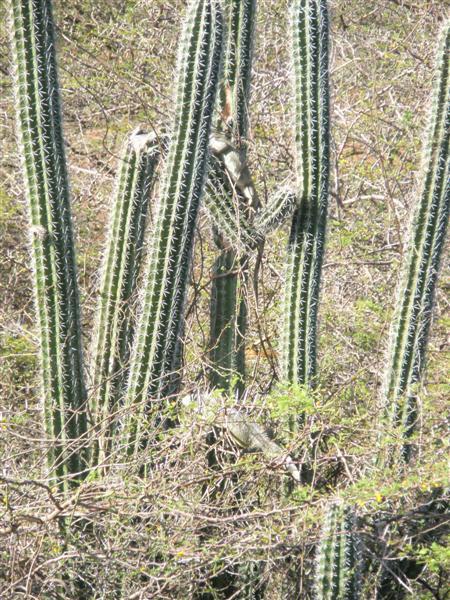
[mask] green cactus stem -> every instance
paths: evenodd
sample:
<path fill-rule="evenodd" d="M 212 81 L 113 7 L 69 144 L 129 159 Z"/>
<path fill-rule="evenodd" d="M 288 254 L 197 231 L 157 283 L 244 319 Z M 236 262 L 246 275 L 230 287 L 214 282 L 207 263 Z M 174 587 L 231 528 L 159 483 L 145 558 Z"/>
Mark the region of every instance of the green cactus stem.
<path fill-rule="evenodd" d="M 215 0 L 195 0 L 190 3 L 179 56 L 175 115 L 162 184 L 161 198 L 156 211 L 154 232 L 145 273 L 146 284 L 131 359 L 129 380 L 125 400 L 129 419 L 125 426 L 126 443 L 129 452 L 134 450 L 144 421 L 142 415 L 149 407 L 149 396 L 156 400 L 166 395 L 172 386 L 179 355 L 179 339 L 182 332 L 184 304 L 192 252 L 194 233 L 207 165 L 209 136 L 219 75 L 222 43 L 222 21 L 219 3 Z M 139 409 L 133 413 L 128 409 L 135 405 Z"/>
<path fill-rule="evenodd" d="M 357 536 L 355 531 L 356 523 L 351 507 L 336 504 L 332 504 L 327 511 L 319 545 L 317 552 L 316 567 L 316 600 L 359 600 L 361 596 L 361 581 L 359 564 L 361 560 Z"/>
<path fill-rule="evenodd" d="M 133 335 L 132 305 L 136 300 L 136 287 L 143 256 L 143 242 L 151 191 L 155 181 L 155 176 L 164 140 L 160 140 L 153 134 L 147 134 L 138 128 L 126 142 L 121 160 L 111 218 L 106 252 L 104 260 L 93 354 L 93 390 L 91 404 L 91 413 L 95 416 L 97 425 L 100 432 L 96 430 L 96 441 L 103 449 L 100 461 L 104 458 L 108 445 L 108 439 L 113 435 L 113 421 L 117 410 L 119 396 L 124 387 Z"/>
<path fill-rule="evenodd" d="M 231 392 L 230 385 L 237 391 L 243 391 L 243 381 L 241 376 L 245 371 L 245 334 L 246 313 L 246 304 L 242 299 L 243 290 L 239 290 L 240 280 L 239 273 L 243 267 L 238 257 L 234 251 L 224 251 L 217 258 L 213 267 L 210 314 L 210 359 L 211 363 L 210 380 L 213 387 Z"/>
<path fill-rule="evenodd" d="M 415 387 L 421 379 L 425 364 L 427 341 L 434 303 L 435 291 L 448 223 L 450 196 L 449 171 L 450 107 L 450 86 L 449 77 L 450 55 L 450 24 L 447 22 L 443 32 L 436 73 L 437 73 L 427 142 L 424 150 L 422 184 L 419 200 L 411 227 L 409 247 L 405 269 L 397 297 L 397 306 L 387 364 L 383 394 L 386 414 L 394 427 L 400 427 L 405 440 L 413 433 L 416 420 L 416 398 Z M 406 442 L 402 448 L 402 456 L 407 461 L 411 448 Z"/>
<path fill-rule="evenodd" d="M 15 91 L 17 99 L 17 126 L 23 158 L 23 167 L 28 205 L 36 307 L 38 320 L 45 431 L 48 441 L 48 461 L 50 477 L 56 478 L 60 487 L 66 487 L 69 475 L 73 480 L 79 477 L 85 466 L 85 453 L 82 439 L 87 430 L 85 382 L 84 382 L 79 301 L 67 171 L 63 138 L 52 9 L 50 0 L 10 0 L 12 23 L 11 31 L 15 76 Z"/>
<path fill-rule="evenodd" d="M 282 365 L 283 379 L 289 383 L 313 385 L 316 372 L 317 320 L 320 281 L 324 249 L 328 199 L 329 175 L 329 102 L 328 79 L 328 18 L 326 0 L 294 0 L 292 10 L 296 145 L 297 153 L 298 205 L 294 213 L 289 241 L 285 295 L 285 311 L 282 346 Z"/>
<path fill-rule="evenodd" d="M 213 267 L 210 314 L 210 357 L 211 365 L 210 378 L 212 385 L 233 393 L 243 393 L 245 376 L 245 334 L 247 323 L 247 302 L 246 297 L 248 256 L 230 247 L 230 241 L 237 249 L 241 244 L 253 249 L 258 243 L 251 224 L 258 200 L 246 162 L 245 138 L 247 134 L 254 31 L 256 8 L 256 0 L 227 0 L 226 5 L 228 28 L 217 128 L 210 139 L 210 147 L 214 160 L 210 174 L 209 192 L 205 202 L 216 225 L 214 229 L 216 245 L 221 252 Z"/>

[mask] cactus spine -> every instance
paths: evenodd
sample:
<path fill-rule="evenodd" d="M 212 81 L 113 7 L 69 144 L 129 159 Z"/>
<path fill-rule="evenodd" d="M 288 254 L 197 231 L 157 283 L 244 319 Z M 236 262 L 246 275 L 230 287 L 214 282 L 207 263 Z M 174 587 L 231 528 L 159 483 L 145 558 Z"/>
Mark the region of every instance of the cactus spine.
<path fill-rule="evenodd" d="M 358 600 L 361 596 L 361 581 L 359 576 L 360 570 L 358 564 L 360 560 L 357 536 L 355 532 L 355 519 L 351 508 L 338 504 L 333 504 L 328 508 L 317 554 L 316 581 L 316 594 L 317 600 Z"/>
<path fill-rule="evenodd" d="M 447 23 L 443 33 L 437 68 L 437 75 L 427 143 L 424 151 L 422 188 L 411 230 L 406 266 L 397 299 L 397 307 L 385 377 L 384 395 L 385 409 L 393 426 L 401 427 L 403 438 L 409 437 L 414 429 L 416 413 L 414 387 L 420 380 L 424 368 L 427 339 L 431 321 L 435 290 L 448 221 L 450 197 L 449 169 L 450 107 L 450 84 L 449 77 L 450 55 L 450 23 Z M 403 459 L 408 459 L 409 447 L 406 443 L 402 449 Z"/>
<path fill-rule="evenodd" d="M 298 205 L 294 213 L 289 241 L 285 297 L 285 320 L 283 329 L 282 356 L 283 379 L 287 382 L 312 385 L 316 373 L 317 317 L 321 271 L 324 249 L 328 196 L 329 164 L 329 102 L 328 79 L 328 18 L 326 0 L 294 0 L 292 13 L 295 108 L 295 129 L 297 153 Z"/>
<path fill-rule="evenodd" d="M 207 165 L 209 132 L 214 108 L 215 95 L 219 73 L 222 42 L 222 22 L 219 4 L 216 0 L 195 0 L 190 4 L 179 55 L 175 118 L 162 185 L 161 199 L 157 209 L 151 249 L 145 271 L 146 281 L 142 306 L 136 329 L 136 337 L 131 359 L 130 374 L 125 400 L 125 406 L 138 405 L 138 415 L 127 425 L 129 450 L 132 450 L 139 434 L 148 395 L 158 398 L 165 394 L 176 366 L 183 318 L 183 308 L 190 265 L 197 214 Z"/>
<path fill-rule="evenodd" d="M 246 252 L 253 252 L 258 245 L 269 235 L 282 226 L 295 210 L 298 196 L 290 189 L 282 189 L 274 194 L 274 195 L 265 206 L 261 206 L 255 213 L 253 222 L 249 221 L 244 214 L 229 201 L 226 185 L 223 180 L 213 168 L 209 175 L 208 182 L 208 199 L 206 205 L 214 230 L 219 231 L 224 245 L 237 251 Z"/>
<path fill-rule="evenodd" d="M 208 202 L 211 214 L 222 213 L 218 220 L 225 220 L 225 229 L 217 229 L 215 233 L 216 244 L 221 251 L 213 266 L 210 315 L 210 354 L 211 366 L 210 379 L 213 386 L 231 392 L 237 376 L 236 391 L 242 392 L 245 375 L 245 334 L 247 319 L 246 290 L 248 257 L 244 254 L 240 254 L 229 248 L 226 239 L 230 229 L 239 235 L 249 247 L 255 244 L 250 227 L 252 212 L 236 182 L 230 182 L 225 172 L 227 160 L 222 165 L 215 159 L 210 177 L 216 186 L 212 197 Z M 228 21 L 228 34 L 225 55 L 223 84 L 221 89 L 219 129 L 224 129 L 235 143 L 236 147 L 229 143 L 227 136 L 223 136 L 222 144 L 231 159 L 230 153 L 236 153 L 236 160 L 245 166 L 245 147 L 243 140 L 247 134 L 254 30 L 256 7 L 256 0 L 228 0 L 226 6 Z M 221 189 L 216 189 L 221 182 Z M 226 226 L 231 220 L 231 227 Z M 216 142 L 221 145 L 219 137 Z"/>
<path fill-rule="evenodd" d="M 111 422 L 106 422 L 114 416 L 120 392 L 124 386 L 133 334 L 132 311 L 132 304 L 135 300 L 137 280 L 142 260 L 144 234 L 151 190 L 155 180 L 155 173 L 160 157 L 160 143 L 153 134 L 147 134 L 137 129 L 126 142 L 121 160 L 112 212 L 106 252 L 104 261 L 96 327 L 93 357 L 93 398 L 91 411 L 95 416 L 101 431 L 106 431 L 110 437 L 113 431 Z M 97 439 L 105 449 L 108 445 L 101 434 Z"/>
<path fill-rule="evenodd" d="M 51 476 L 57 478 L 60 486 L 65 487 L 67 475 L 78 476 L 84 467 L 84 452 L 77 447 L 77 440 L 87 432 L 86 399 L 83 369 L 79 301 L 69 195 L 69 189 L 63 139 L 52 10 L 50 0 L 11 0 L 12 28 L 12 43 L 16 76 L 17 117 L 19 137 L 24 159 L 23 165 L 30 223 L 32 257 L 35 282 L 35 297 L 39 327 L 45 430 L 49 439 L 48 462 Z"/>

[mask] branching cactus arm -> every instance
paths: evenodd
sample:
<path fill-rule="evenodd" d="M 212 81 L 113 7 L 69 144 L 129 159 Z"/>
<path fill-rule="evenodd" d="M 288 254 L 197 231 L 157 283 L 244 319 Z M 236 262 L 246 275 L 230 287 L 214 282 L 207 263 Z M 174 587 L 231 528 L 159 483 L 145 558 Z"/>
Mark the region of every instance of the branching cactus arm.
<path fill-rule="evenodd" d="M 240 195 L 245 192 L 251 204 L 256 196 L 256 192 L 247 167 L 236 146 L 229 141 L 224 135 L 215 132 L 210 135 L 209 148 L 212 156 L 207 183 L 207 193 L 205 197 L 205 204 L 213 226 L 219 238 L 218 243 L 224 250 L 232 248 L 242 253 L 246 251 L 253 251 L 261 239 L 248 217 L 248 213 L 240 203 Z"/>
<path fill-rule="evenodd" d="M 265 237 L 274 231 L 284 223 L 292 214 L 296 207 L 297 201 L 297 197 L 295 193 L 289 189 L 280 189 L 271 199 L 266 206 L 262 207 L 255 219 L 254 225 L 259 237 Z"/>

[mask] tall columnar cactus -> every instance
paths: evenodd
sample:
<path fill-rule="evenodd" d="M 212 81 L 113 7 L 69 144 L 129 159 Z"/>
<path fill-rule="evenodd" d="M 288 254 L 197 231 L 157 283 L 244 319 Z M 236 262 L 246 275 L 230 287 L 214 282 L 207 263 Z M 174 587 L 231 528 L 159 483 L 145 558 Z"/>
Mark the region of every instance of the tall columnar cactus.
<path fill-rule="evenodd" d="M 360 562 L 361 562 L 360 550 L 356 530 L 356 521 L 351 507 L 334 503 L 328 508 L 317 553 L 315 583 L 317 600 L 358 600 L 361 596 Z"/>
<path fill-rule="evenodd" d="M 218 0 L 193 0 L 189 7 L 179 55 L 175 115 L 162 186 L 161 197 L 157 210 L 148 263 L 145 268 L 146 281 L 142 306 L 136 329 L 136 337 L 131 359 L 129 380 L 125 400 L 125 407 L 137 406 L 138 410 L 126 423 L 129 451 L 133 450 L 141 428 L 143 413 L 148 406 L 148 398 L 160 398 L 169 392 L 178 366 L 179 340 L 183 323 L 183 310 L 188 278 L 198 209 L 202 194 L 208 156 L 208 142 L 219 75 L 222 43 L 222 19 Z"/>
<path fill-rule="evenodd" d="M 154 134 L 147 134 L 138 128 L 131 136 L 125 145 L 119 170 L 103 268 L 93 352 L 93 372 L 91 410 L 101 434 L 96 430 L 96 439 L 105 450 L 108 445 L 107 437 L 112 435 L 115 412 L 118 408 L 117 402 L 124 387 L 133 335 L 133 311 L 136 300 L 137 282 L 143 256 L 144 231 L 146 226 L 149 201 L 164 140 L 158 140 Z"/>
<path fill-rule="evenodd" d="M 84 382 L 79 303 L 67 172 L 63 138 L 51 0 L 10 0 L 12 20 L 11 32 L 15 72 L 15 90 L 17 98 L 17 123 L 23 158 L 23 165 L 29 214 L 36 303 L 39 331 L 45 430 L 49 445 L 48 460 L 51 476 L 56 477 L 60 485 L 64 487 L 67 476 L 77 477 L 84 468 L 84 453 L 80 448 L 80 439 L 87 431 L 85 386 Z"/>
<path fill-rule="evenodd" d="M 416 417 L 416 401 L 414 387 L 420 380 L 424 367 L 427 342 L 433 307 L 435 290 L 448 221 L 450 198 L 449 167 L 450 109 L 450 23 L 446 24 L 443 33 L 437 68 L 437 74 L 427 142 L 424 151 L 422 186 L 419 200 L 412 224 L 406 266 L 398 295 L 397 306 L 385 375 L 384 396 L 385 410 L 393 426 L 400 426 L 405 439 L 410 436 L 414 428 Z M 402 452 L 403 458 L 408 459 L 408 445 L 404 444 Z"/>
<path fill-rule="evenodd" d="M 247 185 L 251 180 L 246 163 L 246 139 L 249 123 L 248 118 L 256 5 L 256 0 L 226 0 L 225 5 L 228 26 L 221 91 L 218 106 L 217 130 L 210 138 L 210 149 L 212 156 L 208 190 L 205 203 L 212 217 L 214 237 L 219 253 L 214 263 L 211 286 L 209 355 L 210 361 L 209 379 L 212 386 L 240 396 L 244 390 L 245 380 L 245 337 L 247 325 L 247 296 L 248 262 L 247 249 L 256 247 L 257 242 L 252 230 L 253 213 L 255 197 L 247 195 Z M 245 563 L 238 566 L 237 571 L 226 569 L 219 580 L 214 581 L 214 586 L 226 598 L 234 596 L 238 588 L 242 598 L 256 597 L 259 583 L 259 564 Z M 216 456 L 214 451 L 209 453 L 210 466 L 216 462 Z"/>
<path fill-rule="evenodd" d="M 328 78 L 328 20 L 326 0 L 294 0 L 292 11 L 295 108 L 295 127 L 297 158 L 298 205 L 294 213 L 289 241 L 282 348 L 282 363 L 283 379 L 288 382 L 311 385 L 314 381 L 316 370 L 317 318 L 321 272 L 324 250 L 329 180 L 329 101 Z"/>
<path fill-rule="evenodd" d="M 381 449 L 378 458 L 380 465 L 392 463 L 399 458 L 403 462 L 409 462 L 412 447 L 407 441 L 415 429 L 417 413 L 417 400 L 415 387 L 420 381 L 424 370 L 428 335 L 431 323 L 435 291 L 448 223 L 450 203 L 449 153 L 450 131 L 450 20 L 444 25 L 437 63 L 434 95 L 430 116 L 428 134 L 423 153 L 422 178 L 420 196 L 411 225 L 407 258 L 398 293 L 396 310 L 386 366 L 383 392 L 384 415 L 393 427 L 399 428 L 402 438 L 399 452 Z M 377 589 L 377 600 L 389 600 L 402 597 L 406 594 L 402 581 L 408 578 L 408 561 L 400 560 L 390 562 L 390 567 L 382 569 Z"/>
<path fill-rule="evenodd" d="M 217 212 L 223 213 L 225 222 L 228 214 L 236 220 L 237 227 L 232 224 L 239 238 L 248 239 L 248 246 L 253 242 L 251 235 L 246 237 L 246 221 L 251 221 L 251 209 L 238 186 L 227 171 L 227 159 L 234 158 L 245 165 L 245 139 L 248 128 L 248 108 L 250 93 L 253 42 L 256 10 L 256 0 L 226 0 L 228 31 L 219 108 L 218 129 L 224 131 L 223 145 L 227 151 L 220 153 L 220 138 L 212 136 L 210 144 L 214 158 L 209 180 L 221 185 L 221 189 L 214 189 L 207 203 L 213 215 Z M 245 374 L 245 335 L 247 319 L 246 290 L 248 258 L 227 246 L 227 229 L 216 228 L 215 239 L 220 252 L 214 264 L 212 282 L 210 316 L 210 379 L 213 386 L 230 391 L 234 383 L 236 392 L 242 391 Z M 228 141 L 233 142 L 236 146 L 234 150 L 229 149 L 233 146 Z M 230 157 L 230 152 L 236 152 L 236 157 Z"/>

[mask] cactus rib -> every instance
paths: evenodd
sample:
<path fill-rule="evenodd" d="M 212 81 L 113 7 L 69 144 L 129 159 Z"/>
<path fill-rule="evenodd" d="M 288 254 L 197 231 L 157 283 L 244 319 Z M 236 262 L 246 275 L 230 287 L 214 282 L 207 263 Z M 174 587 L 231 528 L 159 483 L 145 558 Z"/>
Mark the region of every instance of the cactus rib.
<path fill-rule="evenodd" d="M 141 311 L 136 330 L 136 337 L 131 360 L 129 380 L 125 400 L 125 406 L 137 405 L 141 417 L 147 403 L 147 394 L 157 398 L 165 394 L 178 354 L 178 343 L 182 325 L 182 316 L 198 209 L 202 193 L 208 155 L 208 141 L 219 72 L 222 41 L 222 22 L 219 4 L 216 0 L 196 0 L 190 3 L 178 64 L 178 83 L 175 118 L 163 180 L 161 198 L 155 218 L 155 225 L 151 249 L 146 267 L 146 281 Z M 142 420 L 139 416 L 131 422 L 128 432 L 131 451 L 139 434 Z"/>
<path fill-rule="evenodd" d="M 329 162 L 329 103 L 328 80 L 328 18 L 325 0 L 295 0 L 293 4 L 293 42 L 295 94 L 295 113 L 299 192 L 298 205 L 294 213 L 288 248 L 288 258 L 285 297 L 285 321 L 283 329 L 283 358 L 282 363 L 284 379 L 289 382 L 312 385 L 316 372 L 317 318 L 320 280 L 324 249 L 328 196 Z"/>
<path fill-rule="evenodd" d="M 35 296 L 40 334 L 40 352 L 42 371 L 45 430 L 51 441 L 48 456 L 51 475 L 58 478 L 60 485 L 65 486 L 64 479 L 69 475 L 79 474 L 84 467 L 84 452 L 75 446 L 75 441 L 87 431 L 85 386 L 84 382 L 79 301 L 67 171 L 63 139 L 52 10 L 50 0 L 11 0 L 12 30 L 12 44 L 16 75 L 16 94 L 18 102 L 17 120 L 19 137 L 24 159 L 23 165 L 30 223 L 33 267 L 35 282 Z"/>
<path fill-rule="evenodd" d="M 351 507 L 334 503 L 328 507 L 317 553 L 316 574 L 316 594 L 317 600 L 358 600 L 361 596 L 360 562 L 361 562 L 358 540 L 355 531 L 355 520 Z"/>

